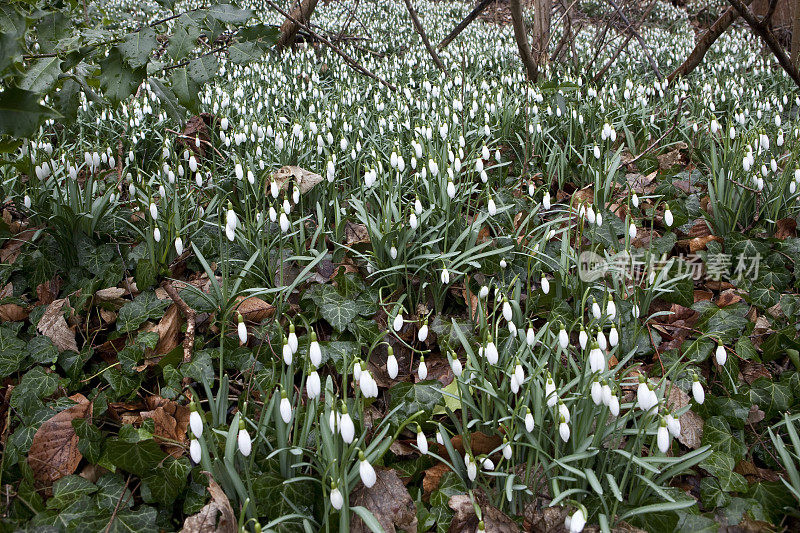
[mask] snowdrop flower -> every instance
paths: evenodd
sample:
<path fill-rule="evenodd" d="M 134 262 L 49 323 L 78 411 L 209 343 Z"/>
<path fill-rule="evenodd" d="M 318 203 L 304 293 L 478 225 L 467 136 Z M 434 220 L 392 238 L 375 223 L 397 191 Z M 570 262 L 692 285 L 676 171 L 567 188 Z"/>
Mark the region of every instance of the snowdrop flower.
<path fill-rule="evenodd" d="M 190 405 L 190 418 L 189 422 L 192 433 L 195 437 L 202 435 L 204 425 L 202 416 L 197 410 L 196 406 L 193 401 Z"/>
<path fill-rule="evenodd" d="M 465 465 L 467 469 L 468 478 L 472 481 L 476 480 L 477 474 L 477 465 L 474 458 L 469 453 L 465 453 Z"/>
<path fill-rule="evenodd" d="M 611 413 L 615 417 L 619 415 L 620 411 L 620 404 L 618 396 L 616 394 L 612 394 L 609 403 L 609 409 Z"/>
<path fill-rule="evenodd" d="M 294 324 L 290 322 L 289 327 L 288 344 L 293 354 L 297 353 L 299 346 L 298 340 Z"/>
<path fill-rule="evenodd" d="M 664 418 L 667 428 L 672 436 L 676 438 L 680 437 L 681 429 L 681 425 L 679 419 L 674 417 L 669 411 Z"/>
<path fill-rule="evenodd" d="M 420 360 L 418 368 L 418 375 L 420 380 L 422 381 L 426 380 L 428 372 L 427 368 L 423 355 L 423 357 L 420 357 Z"/>
<path fill-rule="evenodd" d="M 454 199 L 456 191 L 455 186 L 452 180 L 448 180 L 447 187 L 447 194 L 450 199 Z"/>
<path fill-rule="evenodd" d="M 526 331 L 526 344 L 530 347 L 532 347 L 536 341 L 536 335 L 531 325 L 529 325 Z"/>
<path fill-rule="evenodd" d="M 479 298 L 484 299 L 488 296 L 489 292 L 489 288 L 486 285 L 482 286 L 479 292 Z"/>
<path fill-rule="evenodd" d="M 391 380 L 397 377 L 399 370 L 398 362 L 394 354 L 391 346 L 388 346 L 387 349 L 388 353 L 387 362 L 387 372 Z"/>
<path fill-rule="evenodd" d="M 347 411 L 346 405 L 343 402 L 341 417 L 339 421 L 339 431 L 344 442 L 348 444 L 352 443 L 354 439 L 355 428 L 352 419 Z"/>
<path fill-rule="evenodd" d="M 546 191 L 543 196 L 542 205 L 545 210 L 549 210 L 551 207 L 551 200 L 549 191 Z"/>
<path fill-rule="evenodd" d="M 243 345 L 247 343 L 248 338 L 248 334 L 246 326 L 245 327 L 243 316 L 237 312 L 237 331 L 239 338 L 241 344 Z"/>
<path fill-rule="evenodd" d="M 631 202 L 634 207 L 638 208 L 639 206 L 639 198 L 637 194 L 635 193 L 634 193 L 631 198 Z"/>
<path fill-rule="evenodd" d="M 321 392 L 321 381 L 318 373 L 315 366 L 311 366 L 312 370 L 308 376 L 306 383 L 306 388 L 307 394 L 309 399 L 315 399 L 319 397 Z"/>
<path fill-rule="evenodd" d="M 399 332 L 402 328 L 403 327 L 404 319 L 402 314 L 402 310 L 398 310 L 398 311 L 393 320 L 393 328 L 395 332 Z"/>
<path fill-rule="evenodd" d="M 416 439 L 417 447 L 422 454 L 427 455 L 429 447 L 428 446 L 428 442 L 420 426 L 417 424 L 417 432 Z"/>
<path fill-rule="evenodd" d="M 606 380 L 603 380 L 601 388 L 601 400 L 604 405 L 609 406 L 611 401 L 612 395 L 612 391 Z"/>
<path fill-rule="evenodd" d="M 570 428 L 563 415 L 560 419 L 559 430 L 559 435 L 563 442 L 569 441 L 570 435 Z"/>
<path fill-rule="evenodd" d="M 502 451 L 503 456 L 507 461 L 511 460 L 513 453 L 511 446 L 506 438 L 504 438 L 503 446 Z"/>
<path fill-rule="evenodd" d="M 593 298 L 593 302 L 591 306 L 592 314 L 595 319 L 598 320 L 601 318 L 601 311 L 600 307 L 595 298 Z"/>
<path fill-rule="evenodd" d="M 489 457 L 485 456 L 481 458 L 481 467 L 486 471 L 493 471 L 495 467 L 494 463 Z"/>
<path fill-rule="evenodd" d="M 606 305 L 606 313 L 607 317 L 613 320 L 615 318 L 616 314 L 616 306 L 612 298 L 609 297 L 609 299 Z"/>
<path fill-rule="evenodd" d="M 569 341 L 569 337 L 563 325 L 564 324 L 560 324 L 560 329 L 558 334 L 558 338 L 559 344 L 562 349 L 566 349 L 568 345 Z"/>
<path fill-rule="evenodd" d="M 586 522 L 586 512 L 582 508 L 578 508 L 573 515 L 566 517 L 570 520 L 565 519 L 565 528 L 571 533 L 580 533 L 584 529 Z"/>
<path fill-rule="evenodd" d="M 240 419 L 239 424 L 238 439 L 237 437 L 238 448 L 241 454 L 246 457 L 249 456 L 252 450 L 252 441 L 250 436 L 245 426 L 244 420 Z"/>
<path fill-rule="evenodd" d="M 500 265 L 502 269 L 505 269 L 507 266 L 507 262 L 505 258 L 502 258 L 500 261 Z"/>
<path fill-rule="evenodd" d="M 550 289 L 550 284 L 548 279 L 543 275 L 542 274 L 541 281 L 541 288 L 544 295 L 548 294 Z"/>
<path fill-rule="evenodd" d="M 591 386 L 591 396 L 594 403 L 599 406 L 602 402 L 603 398 L 602 392 L 602 387 L 596 376 L 595 377 Z"/>
<path fill-rule="evenodd" d="M 292 364 L 293 360 L 293 354 L 289 343 L 287 338 L 284 338 L 283 342 L 282 353 L 283 361 L 287 366 Z"/>
<path fill-rule="evenodd" d="M 160 242 L 161 238 L 161 233 L 159 228 L 157 227 L 156 227 L 153 232 L 153 237 L 155 241 L 156 242 Z"/>
<path fill-rule="evenodd" d="M 592 373 L 602 372 L 605 370 L 606 362 L 605 357 L 597 342 L 593 342 L 589 355 L 589 361 L 590 369 Z"/>
<path fill-rule="evenodd" d="M 571 418 L 569 410 L 563 402 L 559 400 L 558 405 L 559 416 L 563 417 L 566 422 L 569 423 Z"/>
<path fill-rule="evenodd" d="M 695 375 L 693 380 L 692 387 L 692 391 L 694 399 L 696 403 L 700 404 L 704 403 L 705 395 L 704 390 L 697 376 Z"/>
<path fill-rule="evenodd" d="M 484 350 L 484 355 L 486 356 L 487 362 L 491 365 L 497 365 L 499 358 L 499 354 L 496 346 L 491 335 L 489 335 L 486 346 Z"/>
<path fill-rule="evenodd" d="M 450 280 L 450 274 L 447 268 L 446 267 L 442 269 L 440 277 L 442 284 L 446 285 L 449 284 Z"/>
<path fill-rule="evenodd" d="M 151 201 L 150 205 L 149 206 L 149 210 L 151 217 L 154 221 L 157 220 L 158 216 L 158 211 L 157 207 L 155 203 Z"/>
<path fill-rule="evenodd" d="M 280 228 L 282 233 L 286 233 L 289 229 L 290 225 L 289 219 L 283 206 L 281 207 L 279 218 L 279 222 Z"/>
<path fill-rule="evenodd" d="M 343 496 L 336 483 L 332 483 L 331 486 L 330 497 L 330 501 L 333 508 L 340 511 L 344 504 Z"/>
<path fill-rule="evenodd" d="M 502 312 L 504 319 L 508 322 L 512 321 L 513 315 L 512 309 L 507 297 L 505 297 L 502 306 Z"/>
<path fill-rule="evenodd" d="M 427 318 L 423 320 L 423 324 L 420 328 L 417 336 L 419 341 L 421 342 L 425 342 L 429 333 L 428 322 Z"/>
<path fill-rule="evenodd" d="M 619 341 L 619 335 L 617 329 L 615 325 L 612 325 L 609 335 L 608 342 L 611 347 L 614 347 L 618 345 Z"/>
<path fill-rule="evenodd" d="M 459 377 L 462 375 L 463 369 L 462 365 L 460 361 L 455 354 L 456 353 L 451 352 L 449 357 L 450 361 L 450 365 L 455 377 Z"/>
<path fill-rule="evenodd" d="M 180 236 L 176 237 L 176 238 L 174 243 L 176 252 L 179 256 L 183 253 L 184 249 L 183 242 Z"/>
<path fill-rule="evenodd" d="M 664 221 L 667 226 L 667 227 L 671 227 L 674 221 L 672 212 L 671 211 L 668 204 L 666 204 L 664 215 Z"/>
<path fill-rule="evenodd" d="M 594 224 L 596 221 L 596 216 L 594 211 L 593 206 L 589 205 L 586 209 L 586 218 L 589 223 L 590 224 Z"/>
<path fill-rule="evenodd" d="M 528 407 L 527 410 L 525 417 L 525 423 L 526 431 L 530 433 L 531 432 L 533 431 L 534 427 L 534 419 L 532 413 Z"/>
<path fill-rule="evenodd" d="M 600 158 L 601 154 L 599 146 L 595 144 L 593 149 L 593 153 L 595 158 L 598 159 Z"/>
<path fill-rule="evenodd" d="M 26 209 L 30 209 L 32 205 L 30 196 L 26 194 L 24 197 L 24 198 L 23 202 Z"/>
<path fill-rule="evenodd" d="M 374 469 L 371 464 L 367 461 L 363 451 L 359 451 L 359 471 L 362 482 L 366 488 L 370 488 L 375 485 L 377 478 L 376 473 Z"/>
<path fill-rule="evenodd" d="M 202 458 L 201 447 L 199 441 L 194 437 L 190 442 L 190 446 L 189 449 L 191 458 L 194 464 L 199 464 Z"/>
<path fill-rule="evenodd" d="M 311 362 L 314 367 L 318 367 L 321 365 L 322 359 L 321 349 L 317 339 L 316 333 L 312 331 L 310 335 L 309 358 Z"/>
<path fill-rule="evenodd" d="M 715 356 L 716 361 L 720 366 L 724 366 L 727 359 L 727 351 L 723 345 L 719 344 L 716 349 Z"/>
<path fill-rule="evenodd" d="M 582 350 L 585 349 L 588 341 L 588 335 L 585 330 L 582 324 L 581 327 L 579 334 L 579 344 Z"/>
<path fill-rule="evenodd" d="M 548 407 L 554 407 L 558 402 L 558 396 L 556 391 L 556 387 L 552 377 L 548 371 L 547 378 L 545 388 L 545 396 L 547 403 Z"/>
<path fill-rule="evenodd" d="M 660 421 L 659 427 L 657 431 L 657 444 L 658 448 L 662 453 L 666 453 L 669 449 L 670 445 L 670 436 L 665 419 L 662 417 Z"/>
<path fill-rule="evenodd" d="M 417 196 L 415 200 L 414 207 L 414 211 L 417 215 L 421 215 L 423 211 L 423 206 L 418 196 Z"/>
<path fill-rule="evenodd" d="M 645 377 L 640 375 L 639 378 L 639 384 L 637 390 L 637 402 L 640 409 L 646 412 L 648 411 L 657 404 L 657 397 L 650 387 L 650 384 L 646 381 Z"/>
<path fill-rule="evenodd" d="M 629 230 L 628 232 L 630 239 L 635 239 L 635 238 L 637 234 L 637 230 L 636 226 L 632 221 L 629 226 Z"/>
<path fill-rule="evenodd" d="M 412 230 L 414 230 L 418 227 L 418 223 L 417 216 L 413 211 L 410 215 L 409 220 L 409 224 Z"/>

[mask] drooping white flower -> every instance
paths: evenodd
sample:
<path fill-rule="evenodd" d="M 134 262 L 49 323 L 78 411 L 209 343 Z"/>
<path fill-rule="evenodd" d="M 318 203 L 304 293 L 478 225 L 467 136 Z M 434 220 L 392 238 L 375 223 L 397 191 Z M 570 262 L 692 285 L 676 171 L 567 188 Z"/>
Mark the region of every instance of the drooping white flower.
<path fill-rule="evenodd" d="M 612 393 L 611 387 L 608 384 L 604 379 L 601 388 L 601 397 L 603 405 L 609 406 L 611 401 Z"/>
<path fill-rule="evenodd" d="M 595 404 L 599 406 L 602 401 L 602 387 L 599 381 L 595 378 L 591 386 L 591 391 L 590 389 L 592 399 Z"/>
<path fill-rule="evenodd" d="M 472 481 L 476 480 L 477 474 L 477 464 L 471 454 L 467 453 L 465 456 L 465 465 L 467 469 L 468 478 Z"/>
<path fill-rule="evenodd" d="M 659 427 L 657 431 L 657 445 L 661 453 L 665 453 L 669 450 L 670 442 L 670 434 L 667 427 L 666 421 L 662 417 Z"/>
<path fill-rule="evenodd" d="M 288 366 L 292 364 L 293 360 L 293 354 L 287 338 L 284 338 L 282 350 L 282 355 L 284 363 Z"/>
<path fill-rule="evenodd" d="M 290 422 L 292 415 L 292 408 L 286 393 L 285 391 L 281 391 L 281 399 L 279 407 L 280 414 L 283 421 L 288 424 Z"/>
<path fill-rule="evenodd" d="M 344 406 L 343 407 L 343 411 L 340 418 L 339 423 L 339 430 L 343 440 L 345 443 L 349 444 L 353 442 L 355 433 L 355 428 L 352 419 Z"/>
<path fill-rule="evenodd" d="M 570 518 L 570 522 L 568 527 L 569 533 L 580 533 L 584 529 L 586 522 L 587 518 L 583 509 L 579 508 Z"/>
<path fill-rule="evenodd" d="M 562 349 L 566 349 L 568 345 L 569 341 L 569 337 L 562 323 L 560 329 L 558 335 L 559 344 Z"/>
<path fill-rule="evenodd" d="M 192 434 L 196 437 L 202 435 L 204 426 L 202 416 L 196 409 L 195 404 L 190 404 L 191 413 L 190 414 L 190 427 Z"/>
<path fill-rule="evenodd" d="M 664 418 L 665 421 L 670 434 L 677 439 L 681 433 L 681 426 L 679 418 L 674 417 L 671 413 L 667 413 Z"/>
<path fill-rule="evenodd" d="M 428 453 L 428 443 L 427 439 L 422 430 L 418 424 L 417 429 L 417 435 L 416 437 L 417 447 L 422 454 L 425 455 Z"/>
<path fill-rule="evenodd" d="M 589 361 L 590 369 L 592 373 L 602 372 L 605 371 L 606 363 L 605 357 L 602 351 L 599 346 L 596 342 L 593 344 L 589 354 Z"/>
<path fill-rule="evenodd" d="M 445 285 L 449 284 L 450 280 L 450 274 L 447 268 L 443 268 L 441 272 L 440 278 L 443 285 L 444 284 Z"/>
<path fill-rule="evenodd" d="M 491 197 L 490 196 L 487 205 L 487 210 L 489 215 L 491 216 L 495 216 L 497 212 L 497 209 L 496 204 L 493 198 Z"/>
<path fill-rule="evenodd" d="M 488 286 L 483 285 L 479 291 L 479 296 L 481 299 L 485 299 L 489 294 L 489 290 Z"/>
<path fill-rule="evenodd" d="M 330 501 L 333 508 L 340 511 L 344 504 L 344 499 L 342 494 L 338 487 L 334 484 L 332 484 L 330 495 Z"/>
<path fill-rule="evenodd" d="M 184 249 L 183 242 L 180 236 L 176 237 L 176 238 L 174 243 L 176 252 L 179 256 L 183 253 Z"/>
<path fill-rule="evenodd" d="M 559 434 L 561 439 L 565 442 L 569 441 L 570 435 L 570 428 L 568 424 L 562 416 L 559 426 Z"/>
<path fill-rule="evenodd" d="M 312 370 L 309 374 L 306 381 L 306 390 L 307 394 L 310 399 L 315 399 L 319 397 L 321 392 L 321 382 L 320 377 L 316 370 L 314 366 Z"/>
<path fill-rule="evenodd" d="M 395 332 L 398 332 L 402 329 L 404 321 L 404 320 L 401 309 L 400 311 L 399 309 L 393 320 L 393 328 Z"/>
<path fill-rule="evenodd" d="M 588 335 L 582 325 L 579 334 L 579 344 L 582 350 L 585 349 L 588 342 Z"/>
<path fill-rule="evenodd" d="M 155 227 L 153 233 L 153 238 L 155 242 L 160 242 L 161 238 L 161 233 L 159 228 L 157 227 Z"/>
<path fill-rule="evenodd" d="M 248 338 L 248 334 L 246 326 L 245 326 L 243 317 L 241 313 L 237 313 L 237 331 L 240 342 L 242 345 L 247 344 Z"/>
<path fill-rule="evenodd" d="M 512 447 L 511 446 L 508 442 L 507 440 L 504 440 L 502 451 L 503 456 L 507 461 L 511 460 L 513 453 Z"/>
<path fill-rule="evenodd" d="M 598 321 L 601 317 L 601 310 L 599 305 L 596 300 L 593 297 L 593 301 L 591 307 L 593 317 Z"/>
<path fill-rule="evenodd" d="M 563 417 L 566 422 L 569 423 L 571 418 L 569 410 L 566 406 L 562 401 L 558 401 L 558 410 L 561 417 Z"/>
<path fill-rule="evenodd" d="M 545 396 L 548 407 L 554 407 L 558 402 L 558 396 L 556 391 L 556 387 L 553 378 L 548 371 L 547 380 L 545 386 Z"/>
<path fill-rule="evenodd" d="M 399 370 L 398 362 L 394 354 L 391 345 L 386 349 L 388 350 L 387 365 L 387 371 L 390 379 L 394 379 L 397 377 Z"/>
<path fill-rule="evenodd" d="M 420 328 L 417 336 L 419 341 L 424 343 L 428 336 L 429 331 L 428 322 L 427 318 L 423 321 L 423 325 Z"/>
<path fill-rule="evenodd" d="M 536 341 L 536 334 L 532 327 L 530 325 L 526 331 L 526 342 L 529 347 L 532 347 Z"/>
<path fill-rule="evenodd" d="M 153 220 L 157 220 L 158 216 L 158 210 L 156 204 L 152 201 L 149 206 L 149 210 L 151 217 Z"/>
<path fill-rule="evenodd" d="M 619 397 L 615 394 L 613 394 L 610 399 L 609 404 L 609 409 L 611 413 L 615 417 L 619 415 L 620 409 Z"/>
<path fill-rule="evenodd" d="M 727 360 L 727 351 L 723 345 L 719 344 L 716 349 L 715 353 L 715 357 L 716 361 L 720 366 L 724 366 Z"/>
<path fill-rule="evenodd" d="M 421 357 L 420 360 L 418 368 L 418 375 L 420 380 L 424 381 L 427 377 L 428 372 L 426 363 L 425 362 L 424 357 Z"/>
<path fill-rule="evenodd" d="M 462 375 L 463 369 L 462 365 L 460 361 L 455 354 L 451 352 L 450 361 L 451 368 L 456 378 L 460 377 Z"/>
<path fill-rule="evenodd" d="M 243 420 L 241 421 L 237 439 L 238 447 L 241 454 L 246 457 L 249 456 L 252 450 L 252 441 L 248 431 L 244 426 Z"/>
<path fill-rule="evenodd" d="M 492 365 L 496 365 L 499 359 L 499 354 L 496 346 L 493 341 L 491 336 L 489 336 L 488 341 L 484 350 L 485 355 L 488 363 Z"/>
<path fill-rule="evenodd" d="M 674 221 L 673 215 L 670 209 L 668 204 L 667 204 L 665 209 L 664 216 L 664 221 L 667 227 L 671 227 Z"/>
<path fill-rule="evenodd" d="M 550 283 L 548 279 L 543 275 L 542 274 L 541 281 L 541 288 L 544 295 L 548 294 L 550 290 Z"/>
<path fill-rule="evenodd" d="M 704 390 L 697 376 L 695 376 L 693 382 L 692 387 L 692 391 L 694 399 L 696 403 L 700 404 L 704 403 L 705 395 Z"/>
<path fill-rule="evenodd" d="M 359 471 L 362 482 L 366 488 L 370 488 L 375 485 L 377 478 L 376 473 L 373 467 L 366 459 L 363 452 L 359 452 Z"/>
<path fill-rule="evenodd" d="M 279 217 L 279 222 L 280 228 L 282 233 L 286 233 L 289 229 L 290 225 L 290 222 L 286 213 L 286 212 L 282 206 Z"/>
<path fill-rule="evenodd" d="M 612 325 L 612 327 L 609 333 L 609 335 L 608 342 L 611 347 L 614 347 L 618 345 L 619 341 L 619 335 L 615 325 Z"/>
<path fill-rule="evenodd" d="M 315 332 L 312 331 L 310 337 L 311 341 L 309 347 L 309 358 L 314 367 L 318 367 L 321 365 L 322 359 L 321 349 Z"/>
<path fill-rule="evenodd" d="M 202 452 L 200 443 L 199 443 L 198 439 L 194 438 L 190 441 L 190 446 L 189 448 L 191 460 L 196 464 L 199 464 L 201 460 L 202 456 Z"/>

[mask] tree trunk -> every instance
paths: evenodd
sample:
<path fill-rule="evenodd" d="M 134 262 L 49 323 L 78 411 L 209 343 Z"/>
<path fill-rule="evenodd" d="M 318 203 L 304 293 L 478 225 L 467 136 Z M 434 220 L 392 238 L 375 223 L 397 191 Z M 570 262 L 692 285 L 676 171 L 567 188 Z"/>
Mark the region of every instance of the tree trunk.
<path fill-rule="evenodd" d="M 548 55 L 547 51 L 550 38 L 550 26 L 551 20 L 552 0 L 534 0 L 534 7 L 533 49 L 533 53 L 538 65 L 546 65 L 548 60 Z"/>
<path fill-rule="evenodd" d="M 738 11 L 733 7 L 729 7 L 709 29 L 700 37 L 691 53 L 684 62 L 667 77 L 668 82 L 672 82 L 675 78 L 687 75 L 695 69 L 702 61 L 707 52 L 715 42 L 739 16 Z M 744 5 L 748 5 L 754 0 L 744 0 Z"/>
<path fill-rule="evenodd" d="M 800 0 L 795 0 L 793 7 L 793 21 L 792 28 L 791 51 L 791 63 L 798 66 L 798 58 L 800 58 Z"/>
<path fill-rule="evenodd" d="M 527 36 L 527 31 L 520 2 L 520 0 L 509 0 L 509 5 L 512 18 L 512 22 L 515 38 L 521 59 L 526 69 L 526 73 L 528 80 L 535 83 L 538 78 L 538 64 L 531 51 Z"/>
<path fill-rule="evenodd" d="M 280 36 L 277 43 L 278 49 L 283 49 L 292 46 L 294 42 L 297 33 L 301 27 L 296 21 L 306 24 L 310 21 L 310 18 L 319 0 L 301 0 L 297 6 L 290 12 L 291 16 L 295 21 L 288 18 L 284 21 L 280 28 Z"/>

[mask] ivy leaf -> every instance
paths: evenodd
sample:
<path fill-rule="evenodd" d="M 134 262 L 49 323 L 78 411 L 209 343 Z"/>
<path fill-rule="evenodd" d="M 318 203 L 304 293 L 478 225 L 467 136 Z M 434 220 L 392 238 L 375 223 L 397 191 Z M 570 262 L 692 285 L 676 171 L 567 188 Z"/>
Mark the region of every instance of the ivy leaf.
<path fill-rule="evenodd" d="M 118 46 L 120 51 L 127 62 L 132 68 L 137 69 L 146 65 L 154 49 L 158 46 L 158 42 L 156 38 L 156 33 L 154 29 L 149 27 L 145 27 L 139 31 L 129 34 Z"/>
<path fill-rule="evenodd" d="M 7 134 L 13 137 L 27 137 L 33 134 L 45 119 L 59 117 L 60 115 L 52 109 L 40 104 L 41 97 L 33 92 L 14 87 L 7 87 L 0 95 L 0 134 Z"/>
<path fill-rule="evenodd" d="M 323 318 L 339 332 L 344 332 L 350 322 L 358 316 L 358 307 L 354 301 L 346 298 L 338 293 L 333 287 L 327 285 L 323 285 L 324 289 L 313 291 L 310 295 L 311 298 L 318 307 Z"/>
<path fill-rule="evenodd" d="M 751 485 L 748 495 L 760 504 L 765 514 L 775 523 L 779 523 L 784 517 L 786 507 L 794 507 L 794 501 L 791 495 L 782 482 L 761 482 Z"/>
<path fill-rule="evenodd" d="M 170 457 L 156 468 L 151 470 L 147 475 L 139 475 L 142 479 L 142 491 L 143 499 L 150 504 L 156 502 L 166 506 L 170 506 L 185 489 L 191 469 L 191 465 L 186 457 L 175 459 Z"/>
<path fill-rule="evenodd" d="M 194 82 L 201 85 L 211 80 L 218 70 L 218 59 L 213 55 L 205 55 L 189 62 L 187 69 L 189 75 Z"/>
<path fill-rule="evenodd" d="M 115 104 L 120 102 L 135 92 L 146 76 L 146 67 L 132 68 L 123 61 L 123 57 L 118 47 L 114 46 L 111 50 L 108 56 L 100 62 L 101 70 L 101 85 L 105 92 L 105 96 Z"/>
<path fill-rule="evenodd" d="M 26 343 L 18 338 L 13 330 L 4 326 L 0 326 L 0 377 L 5 377 L 17 371 L 25 357 L 25 353 Z"/>
<path fill-rule="evenodd" d="M 186 67 L 179 67 L 172 70 L 169 77 L 170 85 L 174 93 L 180 104 L 189 109 L 193 109 L 196 105 L 199 86 L 190 76 Z"/>
<path fill-rule="evenodd" d="M 157 512 L 155 508 L 148 506 L 141 506 L 136 510 L 129 510 L 118 512 L 115 518 L 108 529 L 108 533 L 121 533 L 144 532 L 155 531 L 158 529 L 156 525 Z"/>
<path fill-rule="evenodd" d="M 92 464 L 96 464 L 101 460 L 103 448 L 103 439 L 101 431 L 86 419 L 81 418 L 72 420 L 72 425 L 75 432 L 78 437 L 78 449 L 85 459 Z"/>
<path fill-rule="evenodd" d="M 169 302 L 165 301 L 159 300 L 153 291 L 148 291 L 142 293 L 133 300 L 123 305 L 119 312 L 117 323 L 117 330 L 124 333 L 132 332 L 138 329 L 141 324 L 148 320 L 158 318 L 162 315 Z"/>
<path fill-rule="evenodd" d="M 739 439 L 733 436 L 729 423 L 722 416 L 714 416 L 706 420 L 703 430 L 702 445 L 710 445 L 713 450 L 731 456 L 735 464 L 742 459 L 747 451 L 743 442 Z"/>
<path fill-rule="evenodd" d="M 20 88 L 31 92 L 43 94 L 49 92 L 62 72 L 61 67 L 62 61 L 57 57 L 48 57 L 36 60 L 25 73 L 20 82 Z"/>
<path fill-rule="evenodd" d="M 717 451 L 713 451 L 707 458 L 697 466 L 705 470 L 710 474 L 718 479 L 721 489 L 727 492 L 745 492 L 748 487 L 747 480 L 740 474 L 733 471 L 735 466 L 735 461 L 730 455 Z"/>
<path fill-rule="evenodd" d="M 723 507 L 729 504 L 731 500 L 731 498 L 729 494 L 722 490 L 716 478 L 710 477 L 703 477 L 700 483 L 700 493 L 703 506 L 707 509 L 713 509 L 719 507 Z"/>
<path fill-rule="evenodd" d="M 70 474 L 56 481 L 53 486 L 53 496 L 47 502 L 47 507 L 51 509 L 59 509 L 64 508 L 71 504 L 85 495 L 92 494 L 98 490 L 96 486 L 90 481 L 78 475 Z"/>
<path fill-rule="evenodd" d="M 792 396 L 790 388 L 786 384 L 775 382 L 768 378 L 758 378 L 752 385 L 750 391 L 750 398 L 752 402 L 765 412 L 766 418 L 770 418 L 788 409 L 791 403 Z"/>
<path fill-rule="evenodd" d="M 411 416 L 419 411 L 424 411 L 424 415 L 423 420 L 431 416 L 436 405 L 441 401 L 442 395 L 441 391 L 442 387 L 441 383 L 435 379 L 414 384 L 405 382 L 396 385 L 389 390 L 390 397 L 389 410 L 390 412 L 400 405 L 400 409 L 392 415 L 391 421 L 396 424 Z"/>

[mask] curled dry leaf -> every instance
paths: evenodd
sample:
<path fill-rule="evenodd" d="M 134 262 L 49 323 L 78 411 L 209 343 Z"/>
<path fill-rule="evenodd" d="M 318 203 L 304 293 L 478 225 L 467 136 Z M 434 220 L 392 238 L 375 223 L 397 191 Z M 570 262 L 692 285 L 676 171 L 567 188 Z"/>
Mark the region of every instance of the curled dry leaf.
<path fill-rule="evenodd" d="M 158 333 L 159 339 L 152 354 L 157 355 L 163 355 L 168 353 L 180 344 L 179 340 L 183 319 L 176 304 L 172 304 L 167 310 L 157 325 L 146 326 L 143 330 Z"/>
<path fill-rule="evenodd" d="M 45 486 L 49 486 L 59 479 L 74 472 L 83 457 L 78 449 L 78 438 L 72 425 L 72 420 L 83 418 L 91 418 L 93 405 L 82 395 L 78 394 L 71 397 L 77 404 L 58 413 L 43 423 L 34 435 L 28 456 L 28 461 L 36 481 Z"/>
<path fill-rule="evenodd" d="M 29 313 L 24 307 L 13 303 L 9 303 L 0 305 L 0 322 L 17 322 L 26 320 Z M 13 296 L 13 283 L 9 283 L 0 290 L 0 300 Z"/>
<path fill-rule="evenodd" d="M 126 292 L 125 288 L 117 287 L 111 287 L 99 290 L 95 294 L 95 301 L 98 303 L 115 310 L 120 308 L 128 301 L 123 298 Z"/>
<path fill-rule="evenodd" d="M 63 310 L 65 305 L 69 306 L 69 300 L 66 298 L 53 301 L 47 308 L 44 314 L 41 318 L 37 326 L 38 331 L 51 339 L 54 345 L 61 351 L 79 351 L 75 337 L 75 333 L 68 325 L 63 315 Z"/>
<path fill-rule="evenodd" d="M 237 520 L 233 509 L 227 497 L 222 489 L 213 479 L 209 479 L 209 485 L 208 490 L 212 497 L 211 501 L 202 508 L 197 514 L 187 517 L 181 530 L 181 533 L 236 533 L 237 529 Z"/>
<path fill-rule="evenodd" d="M 704 422 L 703 418 L 693 411 L 689 410 L 679 417 L 681 428 L 681 432 L 678 437 L 678 441 L 685 446 L 691 449 L 695 449 L 700 446 L 703 432 Z M 675 386 L 668 382 L 666 387 L 669 391 L 669 395 L 666 403 L 669 409 L 674 412 L 687 406 L 690 400 L 689 395 L 679 387 Z"/>
<path fill-rule="evenodd" d="M 470 496 L 466 495 L 453 495 L 447 505 L 455 512 L 449 529 L 450 533 L 476 532 L 479 521 Z M 485 531 L 496 533 L 516 533 L 521 530 L 513 520 L 496 508 L 490 505 L 477 491 L 476 494 L 477 501 L 483 516 Z"/>
<path fill-rule="evenodd" d="M 255 297 L 251 297 L 247 298 L 243 296 L 237 297 L 238 304 L 236 308 L 246 321 L 250 322 L 259 323 L 265 319 L 273 316 L 275 310 L 274 306 L 259 298 Z"/>
<path fill-rule="evenodd" d="M 304 194 L 323 180 L 322 176 L 297 166 L 290 165 L 282 167 L 274 173 L 271 178 L 277 183 L 280 190 L 286 189 L 292 180 L 296 183 L 300 193 Z M 270 183 L 266 183 L 266 193 L 269 194 Z"/>
<path fill-rule="evenodd" d="M 39 284 L 36 288 L 36 292 L 38 300 L 36 305 L 50 305 L 56 298 L 61 290 L 62 281 L 60 277 L 57 276 L 49 281 Z"/>
<path fill-rule="evenodd" d="M 371 512 L 381 525 L 386 533 L 394 533 L 398 531 L 416 532 L 418 523 L 416 513 L 416 507 L 408 491 L 393 469 L 376 469 L 377 481 L 371 488 L 366 488 L 362 483 L 358 486 L 351 496 L 350 502 L 352 506 L 363 506 Z M 353 512 L 351 516 L 350 529 L 351 533 L 368 533 L 371 529 Z"/>
<path fill-rule="evenodd" d="M 363 243 L 370 243 L 370 238 L 366 226 L 363 224 L 354 223 L 347 221 L 345 225 L 345 241 L 346 245 L 351 246 Z"/>
<path fill-rule="evenodd" d="M 155 427 L 154 433 L 163 450 L 177 459 L 184 454 L 184 446 L 175 443 L 187 444 L 187 432 L 190 412 L 188 408 L 175 402 L 156 396 L 146 398 L 146 403 L 150 410 L 141 412 L 141 419 L 153 419 Z"/>

